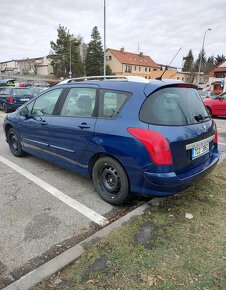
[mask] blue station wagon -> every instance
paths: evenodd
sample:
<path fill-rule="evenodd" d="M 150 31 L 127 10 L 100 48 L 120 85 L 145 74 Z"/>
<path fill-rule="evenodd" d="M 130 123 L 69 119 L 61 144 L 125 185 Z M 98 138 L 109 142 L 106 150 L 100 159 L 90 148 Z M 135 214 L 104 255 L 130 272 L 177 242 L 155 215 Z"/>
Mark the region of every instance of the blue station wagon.
<path fill-rule="evenodd" d="M 7 115 L 4 122 L 4 130 L 9 147 L 13 155 L 19 157 L 26 152 L 55 163 L 85 176 L 92 178 L 97 193 L 107 202 L 114 205 L 122 204 L 134 193 L 144 196 L 168 196 L 182 191 L 197 179 L 213 169 L 219 160 L 217 127 L 215 123 L 207 112 L 202 101 L 193 85 L 175 81 L 159 80 L 148 80 L 141 78 L 121 78 L 88 80 L 74 79 L 70 83 L 58 85 L 47 90 L 24 105 L 16 111 Z"/>
<path fill-rule="evenodd" d="M 14 111 L 19 107 L 25 103 L 33 98 L 34 96 L 31 91 L 27 88 L 17 87 L 0 87 L 0 109 L 7 113 L 7 112 Z"/>

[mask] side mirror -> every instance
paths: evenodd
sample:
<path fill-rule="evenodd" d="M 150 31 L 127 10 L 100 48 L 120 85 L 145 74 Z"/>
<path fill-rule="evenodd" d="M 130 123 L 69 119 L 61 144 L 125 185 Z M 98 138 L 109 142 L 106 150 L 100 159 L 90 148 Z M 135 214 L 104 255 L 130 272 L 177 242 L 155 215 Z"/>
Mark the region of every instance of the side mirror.
<path fill-rule="evenodd" d="M 27 107 L 23 107 L 20 111 L 19 114 L 24 117 L 27 118 L 29 114 L 28 108 Z"/>

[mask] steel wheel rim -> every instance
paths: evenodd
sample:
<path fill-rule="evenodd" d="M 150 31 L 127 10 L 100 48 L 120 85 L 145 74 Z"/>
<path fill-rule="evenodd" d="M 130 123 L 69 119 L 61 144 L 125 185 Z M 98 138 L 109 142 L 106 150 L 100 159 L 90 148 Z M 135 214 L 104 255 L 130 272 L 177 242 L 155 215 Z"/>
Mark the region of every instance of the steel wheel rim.
<path fill-rule="evenodd" d="M 18 141 L 15 135 L 13 133 L 10 139 L 10 143 L 11 147 L 14 152 L 18 152 L 18 147 L 19 149 L 18 142 Z"/>
<path fill-rule="evenodd" d="M 119 195 L 121 187 L 121 183 L 120 176 L 118 172 L 113 166 L 109 164 L 105 164 L 101 170 L 100 169 L 99 177 L 100 185 L 103 190 L 109 195 L 113 198 L 117 197 Z"/>

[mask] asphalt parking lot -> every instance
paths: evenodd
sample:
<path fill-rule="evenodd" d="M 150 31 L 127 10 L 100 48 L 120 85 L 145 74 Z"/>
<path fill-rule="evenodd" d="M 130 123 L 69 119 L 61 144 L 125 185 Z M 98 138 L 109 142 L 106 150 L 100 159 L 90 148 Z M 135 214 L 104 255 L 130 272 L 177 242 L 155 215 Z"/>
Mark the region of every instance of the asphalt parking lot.
<path fill-rule="evenodd" d="M 1 201 L 0 206 L 1 217 L 0 222 L 1 233 L 0 238 L 0 290 L 3 283 L 12 281 L 58 254 L 73 245 L 81 238 L 99 229 L 117 216 L 127 211 L 130 207 L 115 208 L 103 201 L 95 192 L 91 181 L 74 173 L 32 156 L 28 155 L 22 158 L 15 158 L 9 151 L 8 145 L 5 141 L 2 126 L 5 114 L 0 111 L 0 181 L 1 183 L 0 194 Z"/>
<path fill-rule="evenodd" d="M 2 124 L 5 114 L 0 111 L 0 196 L 1 200 L 0 207 L 1 216 L 0 223 L 1 232 L 0 239 L 0 286 L 13 281 L 39 265 L 44 263 L 50 259 L 76 243 L 79 240 L 109 223 L 111 219 L 115 219 L 127 211 L 129 207 L 124 207 L 116 208 L 104 202 L 95 192 L 91 181 L 74 173 L 32 156 L 28 155 L 22 158 L 17 158 L 12 156 L 4 139 Z M 216 121 L 219 131 L 219 147 L 223 155 L 226 153 L 226 118 L 217 118 Z"/>

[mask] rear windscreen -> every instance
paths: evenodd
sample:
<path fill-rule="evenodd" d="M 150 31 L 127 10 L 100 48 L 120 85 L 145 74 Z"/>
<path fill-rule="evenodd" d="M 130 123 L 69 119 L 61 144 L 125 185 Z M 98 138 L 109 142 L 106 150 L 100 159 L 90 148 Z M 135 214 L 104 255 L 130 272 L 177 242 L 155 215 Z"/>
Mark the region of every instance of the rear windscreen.
<path fill-rule="evenodd" d="M 31 91 L 29 89 L 21 88 L 17 88 L 19 89 L 14 89 L 13 91 L 13 95 L 32 95 Z"/>
<path fill-rule="evenodd" d="M 160 125 L 183 125 L 194 124 L 198 122 L 195 117 L 200 115 L 204 117 L 207 117 L 207 112 L 203 103 L 201 99 L 197 93 L 195 89 L 191 88 L 173 87 L 167 87 L 159 90 L 150 95 L 144 102 L 141 108 L 140 113 L 140 118 L 143 122 Z"/>

